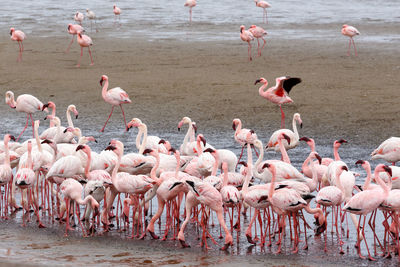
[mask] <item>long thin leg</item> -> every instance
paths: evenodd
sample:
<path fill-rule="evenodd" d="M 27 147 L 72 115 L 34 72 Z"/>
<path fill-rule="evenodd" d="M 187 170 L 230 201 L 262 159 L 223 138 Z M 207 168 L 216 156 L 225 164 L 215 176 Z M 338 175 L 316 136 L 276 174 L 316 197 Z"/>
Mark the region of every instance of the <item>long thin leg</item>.
<path fill-rule="evenodd" d="M 257 51 L 257 55 L 260 56 L 261 56 L 260 44 L 259 39 L 258 37 L 257 39 L 257 44 L 258 42 Z"/>
<path fill-rule="evenodd" d="M 263 41 L 263 45 L 260 51 L 260 56 L 261 54 L 261 50 L 264 49 L 264 48 L 266 44 L 266 40 L 262 37 L 261 38 Z"/>
<path fill-rule="evenodd" d="M 285 127 L 285 115 L 281 106 L 280 104 L 279 106 L 281 113 L 281 129 L 284 129 Z"/>
<path fill-rule="evenodd" d="M 192 21 L 192 9 L 190 6 L 189 10 L 190 18 L 190 24 Z"/>
<path fill-rule="evenodd" d="M 101 130 L 100 131 L 100 132 L 104 132 L 105 126 L 106 128 L 107 123 L 111 116 L 113 112 L 115 106 L 112 106 L 112 109 L 110 115 L 109 115 L 107 120 L 106 120 L 105 124 Z"/>
<path fill-rule="evenodd" d="M 22 60 L 22 52 L 21 43 L 22 42 L 18 41 L 19 47 L 19 56 L 18 54 L 17 62 L 23 61 Z"/>
<path fill-rule="evenodd" d="M 355 56 L 357 56 L 357 52 L 354 40 L 352 37 L 351 40 L 352 41 L 355 53 Z M 22 61 L 22 57 L 21 55 L 21 59 Z"/>
<path fill-rule="evenodd" d="M 125 131 L 128 131 L 128 126 L 127 125 L 125 116 L 124 111 L 122 105 L 123 104 L 118 105 L 120 106 L 123 116 L 126 129 L 125 127 Z"/>
<path fill-rule="evenodd" d="M 24 128 L 17 138 L 16 141 L 18 142 L 19 139 L 23 133 L 26 129 L 28 125 L 29 119 L 29 114 L 27 114 L 27 118 L 25 127 Z"/>
<path fill-rule="evenodd" d="M 348 51 L 347 52 L 347 56 L 350 56 L 350 52 L 351 44 L 352 42 L 350 38 L 349 42 Z"/>
<path fill-rule="evenodd" d="M 252 61 L 251 52 L 251 45 L 249 41 L 248 44 L 248 53 L 249 61 Z"/>
<path fill-rule="evenodd" d="M 83 47 L 81 47 L 81 53 L 78 63 L 76 67 L 80 67 L 81 57 L 82 59 L 83 53 Z"/>
<path fill-rule="evenodd" d="M 91 63 L 90 65 L 94 65 L 94 64 L 91 51 L 90 48 L 91 47 L 88 47 L 89 55 L 90 55 Z"/>
<path fill-rule="evenodd" d="M 32 126 L 33 138 L 35 138 L 34 127 L 34 123 L 33 119 L 32 114 L 29 114 L 31 120 Z"/>
<path fill-rule="evenodd" d="M 69 53 L 70 48 L 73 43 L 74 39 L 74 35 L 72 35 L 72 38 L 68 46 L 66 51 L 65 52 L 65 53 Z"/>

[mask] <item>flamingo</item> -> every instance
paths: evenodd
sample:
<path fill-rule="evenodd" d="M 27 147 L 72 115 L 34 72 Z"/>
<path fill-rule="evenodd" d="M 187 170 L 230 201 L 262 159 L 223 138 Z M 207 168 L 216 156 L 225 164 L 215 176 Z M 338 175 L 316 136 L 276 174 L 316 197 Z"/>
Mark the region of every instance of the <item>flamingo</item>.
<path fill-rule="evenodd" d="M 240 161 L 243 154 L 244 147 L 247 142 L 249 142 L 253 145 L 256 139 L 257 140 L 258 139 L 256 133 L 252 130 L 246 128 L 242 128 L 242 123 L 240 119 L 236 118 L 233 121 L 232 126 L 233 130 L 235 130 L 234 138 L 237 143 L 239 143 L 242 148 L 241 153 L 239 157 L 238 162 Z M 251 135 L 248 134 L 251 133 Z"/>
<path fill-rule="evenodd" d="M 351 198 L 343 208 L 342 210 L 355 214 L 360 215 L 358 227 L 358 231 L 362 231 L 362 235 L 367 248 L 368 256 L 369 260 L 376 260 L 370 254 L 367 242 L 365 238 L 365 226 L 366 218 L 367 214 L 371 213 L 381 205 L 388 196 L 390 189 L 382 180 L 377 174 L 379 172 L 386 171 L 391 177 L 391 169 L 383 164 L 379 164 L 375 169 L 375 179 L 382 189 L 369 190 L 363 191 L 358 193 Z M 366 258 L 361 255 L 361 244 L 360 235 L 357 235 L 357 248 L 360 258 Z M 364 218 L 362 228 L 360 229 L 361 220 L 361 216 L 365 217 Z M 372 229 L 375 236 L 375 229 Z"/>
<path fill-rule="evenodd" d="M 104 132 L 105 127 L 113 112 L 115 106 L 119 105 L 121 109 L 123 115 L 125 126 L 125 131 L 128 131 L 129 128 L 128 128 L 123 108 L 122 109 L 122 104 L 131 103 L 131 101 L 128 95 L 124 90 L 119 87 L 117 87 L 107 90 L 108 89 L 109 81 L 108 76 L 104 75 L 102 75 L 100 82 L 101 87 L 105 81 L 103 88 L 102 89 L 102 96 L 104 100 L 108 103 L 112 105 L 111 113 L 110 114 L 103 127 L 100 131 L 100 132 Z"/>
<path fill-rule="evenodd" d="M 7 134 L 4 137 L 4 149 L 5 155 L 3 163 L 1 163 L 0 168 L 0 191 L 3 184 L 5 188 L 5 202 L 7 203 L 2 203 L 2 197 L 0 194 L 0 202 L 4 208 L 4 213 L 7 214 L 8 210 L 8 192 L 11 192 L 11 188 L 12 178 L 13 176 L 10 161 L 9 145 L 8 144 L 10 140 L 14 140 L 15 142 L 15 137 L 11 135 Z M 1 205 L 0 208 L 0 217 L 2 212 L 1 209 Z"/>
<path fill-rule="evenodd" d="M 300 141 L 304 141 L 309 145 L 312 152 L 315 152 L 315 143 L 314 139 L 306 137 L 303 137 L 298 140 Z M 331 158 L 322 158 L 322 160 L 321 164 L 327 166 L 333 161 L 335 161 Z"/>
<path fill-rule="evenodd" d="M 192 8 L 196 6 L 196 0 L 186 0 L 185 4 L 183 5 L 189 7 L 189 11 L 190 23 L 192 22 Z"/>
<path fill-rule="evenodd" d="M 117 17 L 118 15 L 118 19 L 120 22 L 120 19 L 121 9 L 114 4 L 113 7 L 113 13 L 115 14 L 115 18 L 114 23 L 116 23 Z"/>
<path fill-rule="evenodd" d="M 179 150 L 182 155 L 195 155 L 195 153 L 191 147 L 189 147 L 189 144 L 195 141 L 195 134 L 197 130 L 196 124 L 188 117 L 183 117 L 181 121 L 178 124 L 178 132 L 184 124 L 188 124 L 188 129 L 183 141 L 182 145 L 181 145 Z"/>
<path fill-rule="evenodd" d="M 357 56 L 357 52 L 353 37 L 357 35 L 360 35 L 360 33 L 355 27 L 351 26 L 345 24 L 345 25 L 342 26 L 342 30 L 341 31 L 342 35 L 347 36 L 350 38 L 349 41 L 349 45 L 347 55 L 350 56 L 350 52 L 351 44 L 353 44 L 355 53 L 355 56 Z"/>
<path fill-rule="evenodd" d="M 5 101 L 10 107 L 15 109 L 19 112 L 23 112 L 27 114 L 27 118 L 25 127 L 24 128 L 17 138 L 16 141 L 18 141 L 21 136 L 26 129 L 28 125 L 29 119 L 30 117 L 32 124 L 32 131 L 34 122 L 32 116 L 33 113 L 39 111 L 46 110 L 44 111 L 48 112 L 46 108 L 43 109 L 43 104 L 40 100 L 33 96 L 29 94 L 23 94 L 19 96 L 15 102 L 14 97 L 14 93 L 11 91 L 6 91 Z"/>
<path fill-rule="evenodd" d="M 266 42 L 267 41 L 263 38 L 267 35 L 267 32 L 261 27 L 255 25 L 251 25 L 249 29 L 248 30 L 251 34 L 252 32 L 253 37 L 257 39 L 258 47 L 257 46 L 258 56 L 261 56 L 261 50 L 264 49 Z M 260 40 L 259 42 L 260 37 L 263 41 L 263 45 L 261 49 L 260 48 Z"/>
<path fill-rule="evenodd" d="M 267 144 L 267 149 L 265 150 L 272 150 L 279 151 L 280 149 L 278 143 L 278 137 L 281 133 L 285 133 L 290 139 L 290 146 L 286 140 L 282 140 L 286 150 L 288 150 L 296 147 L 299 143 L 299 134 L 297 128 L 297 121 L 300 125 L 300 128 L 302 128 L 302 121 L 299 113 L 295 113 L 293 117 L 292 125 L 293 127 L 293 132 L 289 129 L 281 129 L 274 132 L 270 138 Z"/>
<path fill-rule="evenodd" d="M 68 230 L 74 230 L 70 226 L 69 220 L 70 214 L 70 200 L 75 201 L 79 205 L 87 205 L 90 203 L 91 207 L 94 211 L 94 217 L 98 215 L 99 203 L 91 195 L 87 195 L 83 200 L 82 198 L 83 186 L 79 182 L 71 178 L 69 178 L 61 183 L 60 190 L 63 195 L 65 199 L 66 207 L 66 229 L 65 236 L 69 235 L 68 234 Z M 78 215 L 78 220 L 82 228 L 83 235 L 85 235 L 82 223 L 81 222 L 79 214 L 79 206 L 76 210 L 76 214 Z"/>
<path fill-rule="evenodd" d="M 22 61 L 22 53 L 24 50 L 23 43 L 22 43 L 23 41 L 26 37 L 25 33 L 19 30 L 15 30 L 14 28 L 10 28 L 10 30 L 11 40 L 16 41 L 18 42 L 19 46 L 19 55 L 17 59 L 17 62 Z"/>
<path fill-rule="evenodd" d="M 252 60 L 251 53 L 251 41 L 254 40 L 254 36 L 253 35 L 250 31 L 246 30 L 244 25 L 241 25 L 240 28 L 240 37 L 242 40 L 243 41 L 248 43 L 248 57 L 250 62 Z"/>
<path fill-rule="evenodd" d="M 289 96 L 290 92 L 294 86 L 301 82 L 302 79 L 286 76 L 276 78 L 276 85 L 273 87 L 271 87 L 265 91 L 263 90 L 268 86 L 268 82 L 265 78 L 261 78 L 255 81 L 255 85 L 260 82 L 263 84 L 259 89 L 259 95 L 273 103 L 278 105 L 281 111 L 281 128 L 283 129 L 285 126 L 285 116 L 283 111 L 281 105 L 287 103 L 292 103 L 293 101 Z"/>
<path fill-rule="evenodd" d="M 68 33 L 72 35 L 72 37 L 71 41 L 68 46 L 66 51 L 64 52 L 67 53 L 68 53 L 72 44 L 74 39 L 74 35 L 84 32 L 84 28 L 80 25 L 76 24 L 68 24 Z"/>
<path fill-rule="evenodd" d="M 383 159 L 389 162 L 394 166 L 396 162 L 400 160 L 400 138 L 398 137 L 390 137 L 379 145 L 377 149 L 374 150 L 371 154 L 371 159 L 374 160 L 379 159 Z"/>
<path fill-rule="evenodd" d="M 83 49 L 84 47 L 88 47 L 89 55 L 90 55 L 91 63 L 90 65 L 93 65 L 94 63 L 93 61 L 91 52 L 90 47 L 91 46 L 93 45 L 93 41 L 92 40 L 89 36 L 85 35 L 84 35 L 80 32 L 78 32 L 77 35 L 77 41 L 78 43 L 81 47 L 81 53 L 80 57 L 78 61 L 77 67 L 80 67 L 80 62 L 83 55 Z"/>
<path fill-rule="evenodd" d="M 254 0 L 255 3 L 257 7 L 263 8 L 263 24 L 264 22 L 264 16 L 265 18 L 265 23 L 268 23 L 267 15 L 267 11 L 266 9 L 271 7 L 271 5 L 267 2 L 263 0 Z"/>
<path fill-rule="evenodd" d="M 84 21 L 84 14 L 78 11 L 77 11 L 74 16 L 74 20 L 80 24 L 81 26 L 82 24 L 83 19 Z"/>
<path fill-rule="evenodd" d="M 97 33 L 97 31 L 96 16 L 94 12 L 92 10 L 86 9 L 86 17 L 90 20 L 91 24 L 91 32 L 92 30 L 92 20 L 96 21 L 95 22 L 96 30 Z"/>

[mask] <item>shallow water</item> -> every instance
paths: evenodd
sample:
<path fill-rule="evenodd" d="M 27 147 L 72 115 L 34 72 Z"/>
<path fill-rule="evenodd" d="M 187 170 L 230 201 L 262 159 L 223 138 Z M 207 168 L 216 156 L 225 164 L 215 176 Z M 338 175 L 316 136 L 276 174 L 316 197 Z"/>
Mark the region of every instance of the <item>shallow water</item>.
<path fill-rule="evenodd" d="M 85 12 L 88 7 L 97 14 L 97 26 L 100 32 L 105 32 L 110 36 L 120 38 L 133 38 L 144 37 L 152 40 L 163 39 L 194 40 L 198 41 L 219 40 L 236 40 L 239 36 L 239 25 L 262 24 L 263 10 L 255 6 L 253 0 L 244 0 L 232 1 L 226 0 L 212 1 L 200 0 L 193 9 L 193 24 L 188 24 L 188 9 L 183 6 L 184 1 L 175 1 L 161 0 L 156 2 L 150 1 L 118 1 L 118 6 L 122 9 L 121 22 L 122 26 L 116 26 L 111 2 L 103 0 L 98 1 L 78 0 L 68 1 L 68 5 L 61 1 L 43 0 L 39 1 L 5 0 L 0 11 L 0 27 L 5 34 L 11 26 L 24 30 L 27 35 L 44 36 L 65 35 L 67 23 L 74 23 L 73 18 L 76 11 Z M 272 7 L 268 9 L 269 25 L 262 25 L 268 32 L 271 37 L 276 36 L 287 38 L 336 39 L 343 23 L 357 26 L 362 34 L 359 38 L 364 38 L 363 34 L 370 30 L 371 26 L 378 24 L 396 25 L 400 20 L 400 16 L 394 11 L 398 8 L 398 0 L 380 1 L 368 0 L 364 1 L 354 0 L 323 1 L 325 0 L 297 1 L 292 0 L 271 2 Z M 400 42 L 400 36 L 381 30 L 366 35 L 370 41 L 379 42 Z M 83 24 L 89 35 L 96 35 L 90 30 L 90 22 L 86 19 Z"/>

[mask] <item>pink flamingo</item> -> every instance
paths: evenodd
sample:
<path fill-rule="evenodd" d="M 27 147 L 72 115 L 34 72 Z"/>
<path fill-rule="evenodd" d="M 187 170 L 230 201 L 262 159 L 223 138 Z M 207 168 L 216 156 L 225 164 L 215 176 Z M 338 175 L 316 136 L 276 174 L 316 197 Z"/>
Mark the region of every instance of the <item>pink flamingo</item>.
<path fill-rule="evenodd" d="M 258 43 L 257 52 L 258 50 L 258 56 L 261 56 L 261 50 L 264 49 L 266 42 L 265 38 L 263 37 L 267 35 L 267 33 L 264 29 L 260 27 L 255 25 L 251 25 L 248 31 L 252 33 L 254 38 L 256 38 Z M 263 45 L 261 49 L 260 48 L 260 40 L 259 42 L 260 37 L 263 41 Z"/>
<path fill-rule="evenodd" d="M 309 146 L 312 152 L 316 152 L 315 147 L 315 143 L 314 139 L 306 137 L 303 137 L 298 140 L 300 141 L 305 141 Z M 322 158 L 322 160 L 321 164 L 327 166 L 333 161 L 335 161 L 331 158 Z"/>
<path fill-rule="evenodd" d="M 92 40 L 89 36 L 85 35 L 81 35 L 83 34 L 80 32 L 78 32 L 77 35 L 77 40 L 78 44 L 81 46 L 81 53 L 80 57 L 78 61 L 77 67 L 80 67 L 80 62 L 83 55 L 83 49 L 84 47 L 88 47 L 89 55 L 90 55 L 91 63 L 90 65 L 92 65 L 94 64 L 90 48 L 93 44 Z"/>
<path fill-rule="evenodd" d="M 254 40 L 254 36 L 253 35 L 250 31 L 246 30 L 244 25 L 241 25 L 240 28 L 240 38 L 244 41 L 248 43 L 248 57 L 250 62 L 252 60 L 251 53 L 251 41 Z"/>
<path fill-rule="evenodd" d="M 286 150 L 288 150 L 296 147 L 299 143 L 299 134 L 297 128 L 297 123 L 299 123 L 301 129 L 302 127 L 302 121 L 299 113 L 295 113 L 293 117 L 292 125 L 293 129 L 293 131 L 289 129 L 280 129 L 274 132 L 271 136 L 267 144 L 266 148 L 267 152 L 268 150 L 272 150 L 279 151 L 280 149 L 278 143 L 278 137 L 279 137 L 281 133 L 283 133 L 290 138 L 290 146 L 286 140 L 283 140 L 283 143 Z"/>
<path fill-rule="evenodd" d="M 17 59 L 17 62 L 22 61 L 22 53 L 24 50 L 23 44 L 22 42 L 26 37 L 25 33 L 19 30 L 15 30 L 14 28 L 10 28 L 10 30 L 11 40 L 16 41 L 18 42 L 19 46 L 19 55 Z"/>
<path fill-rule="evenodd" d="M 238 162 L 240 161 L 243 154 L 243 152 L 245 145 L 249 142 L 253 147 L 254 142 L 258 139 L 256 133 L 252 130 L 246 128 L 242 128 L 242 123 L 240 119 L 236 118 L 233 121 L 232 126 L 233 130 L 235 130 L 234 138 L 237 143 L 239 143 L 242 148 L 241 153 L 239 157 Z"/>
<path fill-rule="evenodd" d="M 1 206 L 5 207 L 4 208 L 4 213 L 7 219 L 8 207 L 8 194 L 11 193 L 11 188 L 12 178 L 13 176 L 10 161 L 9 145 L 8 144 L 10 140 L 11 140 L 15 141 L 15 137 L 11 135 L 7 134 L 4 137 L 4 154 L 5 154 L 3 163 L 0 166 L 0 190 L 3 185 L 4 185 L 5 189 L 4 198 L 4 203 L 1 195 L 0 198 L 0 217 L 2 216 L 1 213 Z"/>
<path fill-rule="evenodd" d="M 355 214 L 360 215 L 358 227 L 358 231 L 361 231 L 368 252 L 368 256 L 369 260 L 376 260 L 370 254 L 367 242 L 365 238 L 365 225 L 367 213 L 368 214 L 372 212 L 379 207 L 384 200 L 388 197 L 390 189 L 382 180 L 377 173 L 384 171 L 388 173 L 391 177 L 391 170 L 389 167 L 382 164 L 379 164 L 375 169 L 375 179 L 382 189 L 369 190 L 363 191 L 358 193 L 351 198 L 343 208 L 342 210 Z M 365 257 L 361 255 L 361 243 L 360 236 L 358 233 L 357 238 L 357 247 L 360 258 L 364 259 Z M 364 218 L 362 226 L 360 230 L 361 216 L 365 217 Z M 376 237 L 375 229 L 372 229 L 375 235 Z"/>
<path fill-rule="evenodd" d="M 349 45 L 347 55 L 350 56 L 350 52 L 351 44 L 353 44 L 355 53 L 355 56 L 357 56 L 357 52 L 353 37 L 356 35 L 359 35 L 360 33 L 355 27 L 351 26 L 345 24 L 345 25 L 342 26 L 342 30 L 341 31 L 342 35 L 347 36 L 350 38 L 349 41 Z"/>
<path fill-rule="evenodd" d="M 283 111 L 281 105 L 287 103 L 291 103 L 294 101 L 289 97 L 289 93 L 294 86 L 301 82 L 301 78 L 294 78 L 287 76 L 276 78 L 276 85 L 273 87 L 271 87 L 265 91 L 263 90 L 268 86 L 268 82 L 265 78 L 261 78 L 255 81 L 255 85 L 260 82 L 263 84 L 259 89 L 259 95 L 263 97 L 273 103 L 278 105 L 281 111 L 281 128 L 285 128 L 285 116 Z"/>
<path fill-rule="evenodd" d="M 400 138 L 398 137 L 390 137 L 379 145 L 377 149 L 374 150 L 371 154 L 371 158 L 372 160 L 379 159 L 383 159 L 389 162 L 394 166 L 397 161 L 400 161 L 400 150 L 397 148 L 400 147 Z"/>
<path fill-rule="evenodd" d="M 68 24 L 68 33 L 72 35 L 72 37 L 71 41 L 68 46 L 66 51 L 64 52 L 67 53 L 68 53 L 72 44 L 74 39 L 74 35 L 84 32 L 84 30 L 82 26 L 77 24 Z"/>
<path fill-rule="evenodd" d="M 115 14 L 115 18 L 114 22 L 115 24 L 118 16 L 118 18 L 119 22 L 120 20 L 121 9 L 114 4 L 113 7 L 113 13 Z"/>
<path fill-rule="evenodd" d="M 179 132 L 183 124 L 188 124 L 188 129 L 183 141 L 182 145 L 180 147 L 180 153 L 183 155 L 193 155 L 195 154 L 189 145 L 191 143 L 195 141 L 195 134 L 197 130 L 196 124 L 188 117 L 183 117 L 181 121 L 178 124 L 178 130 Z"/>
<path fill-rule="evenodd" d="M 47 112 L 46 108 L 43 109 L 43 103 L 35 97 L 29 94 L 23 94 L 19 96 L 15 102 L 14 97 L 14 93 L 11 91 L 7 91 L 6 94 L 5 98 L 6 104 L 7 104 L 12 108 L 16 109 L 19 112 L 23 112 L 27 114 L 27 117 L 26 124 L 24 128 L 17 138 L 16 141 L 18 141 L 21 136 L 26 129 L 28 125 L 29 119 L 30 117 L 32 124 L 32 129 L 34 128 L 33 126 L 34 122 L 32 116 L 33 113 L 39 111 L 45 110 Z"/>
<path fill-rule="evenodd" d="M 78 11 L 77 11 L 74 16 L 74 20 L 80 24 L 81 26 L 82 24 L 83 19 L 84 21 L 84 14 Z"/>
<path fill-rule="evenodd" d="M 89 146 L 85 145 L 78 145 L 76 149 L 76 151 L 82 150 L 87 156 L 87 159 L 85 168 L 84 173 L 86 177 L 87 180 L 92 181 L 90 180 L 95 180 L 102 181 L 104 185 L 108 185 L 112 184 L 111 177 L 109 173 L 107 171 L 98 169 L 99 170 L 94 170 L 90 171 L 90 167 L 92 162 L 91 157 L 91 150 Z"/>
<path fill-rule="evenodd" d="M 69 221 L 70 213 L 70 200 L 75 201 L 79 205 L 86 205 L 90 204 L 93 210 L 95 211 L 93 217 L 97 216 L 99 212 L 98 213 L 99 203 L 90 195 L 86 196 L 85 199 L 82 199 L 83 186 L 76 180 L 71 178 L 67 178 L 64 182 L 61 183 L 60 190 L 64 196 L 66 205 L 66 229 L 65 236 L 67 236 L 69 230 L 73 230 L 70 225 Z M 79 206 L 76 210 L 77 217 L 82 229 L 83 234 L 85 237 L 85 232 L 81 220 L 80 221 Z"/>
<path fill-rule="evenodd" d="M 263 24 L 264 22 L 264 16 L 265 18 L 265 23 L 268 23 L 267 15 L 267 11 L 266 9 L 272 6 L 267 2 L 263 0 L 254 0 L 257 7 L 263 8 Z"/>
<path fill-rule="evenodd" d="M 189 7 L 190 23 L 192 22 L 192 8 L 196 6 L 196 0 L 186 0 L 185 4 L 183 5 Z"/>
<path fill-rule="evenodd" d="M 102 96 L 104 100 L 108 103 L 112 105 L 112 107 L 111 112 L 103 127 L 100 131 L 100 132 L 104 132 L 105 127 L 113 112 L 115 106 L 119 105 L 121 109 L 123 115 L 125 126 L 125 131 L 128 131 L 129 128 L 128 128 L 123 108 L 122 109 L 122 104 L 131 103 L 131 101 L 128 95 L 124 90 L 119 87 L 111 88 L 113 89 L 108 90 L 109 81 L 108 76 L 104 75 L 103 74 L 100 81 L 100 85 L 102 86 L 104 81 L 105 83 L 102 89 Z"/>

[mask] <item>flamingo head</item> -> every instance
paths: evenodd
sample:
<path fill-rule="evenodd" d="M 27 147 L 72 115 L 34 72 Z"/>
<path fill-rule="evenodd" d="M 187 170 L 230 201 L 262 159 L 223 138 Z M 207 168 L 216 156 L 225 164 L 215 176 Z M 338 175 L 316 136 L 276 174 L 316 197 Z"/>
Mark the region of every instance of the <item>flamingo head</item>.
<path fill-rule="evenodd" d="M 261 78 L 256 80 L 254 84 L 255 86 L 257 83 L 261 83 L 266 84 L 267 82 L 267 80 L 265 78 L 261 77 Z"/>
<path fill-rule="evenodd" d="M 116 7 L 115 3 L 113 6 L 113 9 L 117 8 Z"/>
<path fill-rule="evenodd" d="M 12 35 L 12 33 L 16 30 L 13 28 L 14 27 L 10 28 L 10 35 Z"/>
<path fill-rule="evenodd" d="M 217 151 L 211 148 L 208 148 L 202 152 L 208 152 L 212 154 L 217 152 Z"/>
<path fill-rule="evenodd" d="M 205 147 L 206 145 L 206 140 L 202 134 L 199 134 L 197 137 L 197 141 L 200 142 L 201 141 Z"/>
<path fill-rule="evenodd" d="M 240 33 L 244 32 L 242 31 L 245 30 L 245 27 L 246 26 L 242 25 L 240 27 Z"/>
<path fill-rule="evenodd" d="M 4 144 L 8 143 L 10 140 L 16 141 L 14 140 L 16 140 L 14 136 L 9 134 L 6 134 L 4 137 Z"/>
<path fill-rule="evenodd" d="M 128 130 L 133 127 L 139 127 L 143 124 L 141 120 L 137 118 L 134 118 L 127 124 Z"/>
<path fill-rule="evenodd" d="M 341 27 L 344 28 L 349 27 L 347 26 L 349 25 L 345 24 Z"/>
<path fill-rule="evenodd" d="M 370 165 L 368 161 L 360 160 L 359 160 L 354 164 L 358 165 L 359 164 L 365 169 L 369 168 L 370 170 Z"/>
<path fill-rule="evenodd" d="M 310 155 L 311 157 L 317 159 L 320 165 L 321 165 L 322 161 L 322 159 L 318 153 L 316 152 L 311 152 Z"/>
<path fill-rule="evenodd" d="M 390 177 L 392 177 L 392 169 L 390 167 L 383 164 L 378 164 L 375 169 L 375 173 L 378 172 L 387 172 Z"/>
<path fill-rule="evenodd" d="M 242 161 L 238 163 L 238 165 L 242 165 L 247 168 L 248 166 L 248 164 L 246 162 Z"/>
<path fill-rule="evenodd" d="M 178 131 L 180 131 L 180 127 L 181 128 L 183 124 L 188 124 L 192 122 L 190 118 L 188 117 L 183 117 L 181 121 L 179 122 L 178 127 Z"/>
<path fill-rule="evenodd" d="M 101 76 L 100 85 L 102 86 L 104 81 L 108 81 L 108 76 L 104 75 Z"/>
<path fill-rule="evenodd" d="M 392 175 L 392 169 L 388 166 L 384 165 L 383 169 L 390 175 L 391 178 Z"/>
<path fill-rule="evenodd" d="M 289 136 L 284 133 L 281 133 L 278 138 L 279 139 L 285 139 L 287 142 L 289 146 L 291 141 Z"/>
<path fill-rule="evenodd" d="M 172 154 L 179 153 L 179 151 L 178 151 L 172 147 L 167 151 L 174 153 Z"/>
<path fill-rule="evenodd" d="M 347 141 L 343 139 L 339 139 L 341 140 L 337 140 L 334 142 L 334 146 L 335 148 L 339 148 L 343 143 L 347 143 Z"/>
<path fill-rule="evenodd" d="M 189 180 L 184 181 L 191 187 L 194 193 L 198 196 L 200 196 L 200 195 L 196 189 L 195 186 L 194 182 Z"/>
<path fill-rule="evenodd" d="M 261 149 L 263 146 L 262 141 L 258 139 L 256 139 L 253 143 L 253 144 L 256 148 Z"/>
<path fill-rule="evenodd" d="M 295 113 L 294 115 L 294 119 L 300 124 L 300 128 L 302 128 L 302 121 L 301 117 L 299 113 Z"/>
<path fill-rule="evenodd" d="M 78 119 L 78 116 L 79 114 L 77 110 L 75 105 L 71 104 L 72 105 L 69 105 L 67 110 L 70 111 L 72 111 L 74 114 L 76 119 Z"/>
<path fill-rule="evenodd" d="M 14 93 L 11 91 L 7 91 L 5 96 L 5 100 L 6 104 L 8 104 L 10 107 L 15 109 L 16 108 L 16 104 L 14 100 Z"/>
<path fill-rule="evenodd" d="M 236 130 L 237 126 L 237 125 L 241 123 L 240 119 L 237 118 L 233 120 L 233 122 L 232 126 L 233 130 Z"/>
<path fill-rule="evenodd" d="M 77 151 L 81 150 L 86 151 L 88 147 L 89 146 L 83 145 L 78 145 L 75 151 Z"/>
<path fill-rule="evenodd" d="M 302 137 L 298 140 L 300 141 L 304 141 L 308 144 L 312 142 L 312 139 L 311 139 L 307 137 Z"/>
<path fill-rule="evenodd" d="M 192 126 L 194 130 L 195 133 L 197 133 L 197 127 L 195 122 L 192 122 Z"/>

